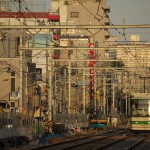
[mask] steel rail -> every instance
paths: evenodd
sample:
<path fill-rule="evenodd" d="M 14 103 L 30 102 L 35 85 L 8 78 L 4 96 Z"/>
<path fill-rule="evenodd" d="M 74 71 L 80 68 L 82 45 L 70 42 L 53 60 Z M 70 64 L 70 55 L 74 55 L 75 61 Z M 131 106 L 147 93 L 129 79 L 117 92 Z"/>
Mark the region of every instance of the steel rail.
<path fill-rule="evenodd" d="M 146 136 L 142 139 L 138 141 L 132 145 L 128 148 L 124 149 L 125 150 L 130 150 L 134 149 L 138 146 L 149 138 L 149 135 Z"/>
<path fill-rule="evenodd" d="M 111 137 L 115 135 L 104 135 L 106 134 L 113 133 L 113 131 L 116 135 L 116 132 L 121 133 L 127 132 L 125 131 L 127 130 L 118 129 L 116 130 L 112 130 L 104 132 L 105 133 L 90 135 L 85 137 L 79 138 L 74 139 L 65 141 L 60 143 L 51 144 L 43 146 L 40 146 L 35 148 L 31 148 L 31 150 L 44 150 L 52 148 L 53 149 L 59 149 L 61 147 L 62 150 L 74 148 L 80 146 L 91 143 L 92 142 L 105 139 Z M 91 139 L 89 139 L 93 137 L 94 138 L 94 137 L 98 139 Z M 67 144 L 65 145 L 64 146 L 63 148 L 63 143 L 64 144 Z M 69 146 L 68 146 L 69 144 L 73 144 Z M 86 141 L 83 141 L 84 140 Z"/>

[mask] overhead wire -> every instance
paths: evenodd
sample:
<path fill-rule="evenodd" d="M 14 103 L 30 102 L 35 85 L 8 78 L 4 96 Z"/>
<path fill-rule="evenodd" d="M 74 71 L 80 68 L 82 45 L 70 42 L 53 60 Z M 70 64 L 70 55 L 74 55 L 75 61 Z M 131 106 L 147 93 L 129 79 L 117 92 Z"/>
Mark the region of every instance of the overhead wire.
<path fill-rule="evenodd" d="M 127 40 L 127 39 L 124 33 L 121 33 L 117 28 L 116 29 L 114 25 L 114 29 L 118 31 L 118 33 L 122 35 L 124 37 L 126 45 L 128 45 Z M 128 49 L 133 57 L 134 57 L 134 56 L 130 50 L 130 48 L 128 48 Z M 125 50 L 127 49 L 124 49 L 128 56 L 130 57 L 127 51 Z M 110 19 L 109 17 L 109 21 L 113 26 L 113 24 Z M 122 47 L 120 44 L 120 43 L 117 42 L 119 41 L 114 40 L 118 43 L 118 45 L 120 45 Z M 99 1 L 99 5 L 100 3 L 102 8 L 102 5 Z M 131 58 L 130 60 L 134 62 Z M 136 61 L 140 64 L 138 61 L 138 60 Z M 109 32 L 109 34 L 110 34 L 110 33 Z M 113 36 L 112 35 L 112 37 L 113 37 Z M 136 47 L 135 46 L 135 48 L 136 48 Z M 142 67 L 142 66 L 141 65 L 141 67 Z"/>
<path fill-rule="evenodd" d="M 109 17 L 108 16 L 109 21 L 116 31 L 124 37 L 126 45 L 128 45 L 127 38 L 126 39 L 126 34 L 125 33 L 121 33 L 113 24 Z M 137 62 L 138 62 L 139 66 L 143 67 L 139 61 L 139 58 L 137 58 L 135 56 L 131 51 L 129 47 L 128 46 L 128 51 L 129 49 L 130 53 L 133 57 L 134 59 L 135 57 Z M 125 48 L 125 51 L 129 57 L 129 55 L 128 53 Z M 118 43 L 118 40 L 117 42 L 115 38 L 114 40 L 119 44 L 117 45 L 121 45 Z M 145 74 L 147 74 L 147 72 L 145 70 L 144 68 Z M 135 50 L 136 50 L 136 46 L 134 45 Z M 102 8 L 102 4 L 99 2 L 101 5 Z M 132 61 L 132 60 L 131 59 L 131 61 Z"/>
<path fill-rule="evenodd" d="M 27 6 L 26 4 L 25 9 L 31 13 L 32 14 L 27 7 Z M 81 53 L 84 55 L 86 55 L 84 53 L 80 52 Z M 54 41 L 53 41 L 51 42 L 58 43 Z M 36 17 L 35 19 L 37 19 Z M 44 43 L 43 45 L 45 45 Z M 20 20 L 19 19 L 19 21 L 20 21 Z M 41 34 L 40 33 L 40 35 L 41 35 Z M 45 36 L 45 38 L 46 38 L 46 37 Z"/>
<path fill-rule="evenodd" d="M 84 53 L 84 55 L 85 55 L 85 54 Z"/>
<path fill-rule="evenodd" d="M 89 11 L 88 8 L 87 8 L 78 0 L 76 1 L 78 1 L 80 5 L 82 5 L 84 9 L 85 9 L 95 18 L 96 18 L 94 14 Z M 133 60 L 132 60 L 127 51 L 126 48 L 122 47 L 123 46 L 119 44 L 118 41 L 116 41 L 115 37 L 114 39 L 118 44 L 119 45 L 120 45 L 125 51 L 129 57 L 131 61 L 133 61 L 134 65 L 135 64 Z M 118 29 L 117 30 L 119 33 L 120 34 L 124 36 Z M 101 23 L 99 19 L 97 19 L 101 24 L 102 25 L 104 26 L 103 23 Z M 110 32 L 109 32 L 106 30 L 109 34 L 110 35 L 111 35 Z M 115 26 L 112 24 L 113 25 L 115 30 L 116 30 Z M 138 59 L 137 62 L 140 64 L 138 65 L 142 65 L 138 62 Z M 99 10 L 99 4 L 98 6 L 98 10 Z M 126 42 L 126 37 L 125 36 L 125 40 Z M 130 51 L 130 48 L 127 49 Z M 101 2 L 98 3 L 101 4 Z M 148 73 L 146 72 L 145 72 L 146 74 Z M 111 23 L 110 19 L 109 20 Z M 102 5 L 101 6 L 102 8 Z M 98 12 L 99 11 L 97 11 L 97 12 Z M 102 15 L 102 17 L 103 17 L 103 16 Z M 105 30 L 105 27 L 104 28 Z M 113 36 L 112 37 L 113 39 Z M 127 44 L 128 43 L 126 43 L 126 44 Z M 131 52 L 131 54 L 132 54 L 132 53 Z M 141 67 L 142 67 L 143 66 L 141 66 Z M 145 71 L 145 70 L 144 69 L 144 71 Z"/>
<path fill-rule="evenodd" d="M 10 61 L 14 59 L 15 58 L 12 58 L 7 61 Z M 19 19 L 15 18 L 19 21 L 21 20 Z M 15 4 L 14 2 L 15 7 L 17 8 Z M 39 42 L 38 44 L 40 44 Z M 11 16 L 10 15 L 10 17 L 11 17 Z M 23 23 L 23 22 L 22 21 L 22 23 Z M 42 44 L 42 43 L 41 42 L 41 44 Z"/>

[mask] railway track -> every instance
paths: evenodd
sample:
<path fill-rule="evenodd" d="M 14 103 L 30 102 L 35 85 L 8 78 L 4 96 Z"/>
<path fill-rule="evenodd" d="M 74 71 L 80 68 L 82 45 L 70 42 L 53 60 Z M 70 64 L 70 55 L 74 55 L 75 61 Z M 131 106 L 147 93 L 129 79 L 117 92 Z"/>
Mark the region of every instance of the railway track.
<path fill-rule="evenodd" d="M 126 129 L 119 129 L 117 130 L 112 130 L 105 132 L 98 133 L 95 135 L 91 135 L 78 138 L 70 140 L 65 141 L 60 143 L 45 145 L 38 146 L 35 148 L 31 148 L 27 147 L 24 149 L 31 150 L 50 150 L 48 149 L 57 150 L 149 150 L 150 148 L 150 136 L 148 132 L 146 133 L 138 134 L 134 134 L 130 131 Z"/>
<path fill-rule="evenodd" d="M 111 131 L 100 133 L 99 133 L 96 135 L 92 135 L 80 138 L 70 140 L 62 142 L 63 143 L 49 144 L 51 145 L 42 146 L 35 148 L 31 149 L 34 150 L 46 150 L 50 149 L 57 150 L 96 150 L 137 150 L 149 150 L 150 144 L 150 138 L 149 133 L 141 134 L 134 134 L 132 133 L 128 130 L 111 130 Z"/>
<path fill-rule="evenodd" d="M 91 149 L 97 148 L 94 146 L 98 144 L 95 143 L 101 143 L 101 141 L 105 141 L 106 140 L 107 142 L 107 139 L 115 137 L 117 135 L 119 136 L 119 141 L 122 136 L 120 136 L 118 135 L 123 134 L 129 132 L 126 130 L 122 130 L 118 129 L 120 130 L 113 130 L 102 133 L 98 133 L 97 135 L 92 135 L 80 138 L 69 140 L 61 143 L 46 145 L 47 146 L 42 146 L 35 148 L 31 149 L 34 150 L 46 150 L 52 148 L 54 150 L 58 150 L 63 149 L 61 150 L 65 149 L 63 150 L 72 149 L 88 149 L 86 148 L 93 150 Z M 123 139 L 125 138 L 127 137 L 123 137 Z"/>

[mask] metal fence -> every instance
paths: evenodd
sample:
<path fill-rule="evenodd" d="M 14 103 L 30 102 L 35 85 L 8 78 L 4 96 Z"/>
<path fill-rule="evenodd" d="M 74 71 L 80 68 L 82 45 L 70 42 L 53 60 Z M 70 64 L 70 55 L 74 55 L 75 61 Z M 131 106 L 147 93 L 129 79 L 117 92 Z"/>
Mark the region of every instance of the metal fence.
<path fill-rule="evenodd" d="M 18 136 L 25 136 L 30 138 L 33 139 L 38 137 L 45 132 L 44 129 L 44 125 L 42 121 L 35 121 L 32 117 L 28 116 L 22 116 L 21 114 L 17 113 L 6 113 L 2 112 L 1 114 L 0 112 L 0 139 L 3 138 Z M 54 116 L 54 122 L 57 124 L 64 124 L 66 128 L 79 127 L 88 127 L 88 123 L 89 119 L 87 115 L 85 114 L 58 114 Z M 126 126 L 128 123 L 129 115 L 125 114 L 121 114 L 117 116 L 117 126 Z M 103 115 L 103 118 L 108 118 L 108 116 L 107 115 Z"/>
<path fill-rule="evenodd" d="M 14 112 L 9 113 L 5 112 L 1 112 L 0 115 L 0 128 L 15 127 L 20 127 L 31 126 L 33 124 L 33 120 L 32 117 L 28 116 L 24 116 L 20 113 L 12 113 Z"/>
<path fill-rule="evenodd" d="M 57 114 L 54 118 L 55 123 L 58 123 L 65 124 L 66 129 L 67 128 L 71 125 L 74 127 L 78 127 L 76 126 L 83 127 L 87 127 L 88 123 L 88 119 L 87 115 L 83 114 Z"/>
<path fill-rule="evenodd" d="M 36 122 L 32 117 L 28 116 L 23 116 L 22 114 L 18 113 L 9 113 L 4 112 L 0 113 L 0 137 L 1 139 L 4 138 L 18 136 L 25 136 L 31 138 L 31 139 L 37 137 L 44 132 L 44 125 L 40 122 Z"/>

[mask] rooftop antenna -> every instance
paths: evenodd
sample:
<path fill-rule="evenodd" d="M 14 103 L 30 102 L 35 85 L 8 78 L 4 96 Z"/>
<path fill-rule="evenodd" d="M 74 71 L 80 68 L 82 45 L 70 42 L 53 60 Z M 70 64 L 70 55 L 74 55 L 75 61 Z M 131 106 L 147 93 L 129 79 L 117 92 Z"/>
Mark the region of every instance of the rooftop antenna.
<path fill-rule="evenodd" d="M 125 28 L 123 28 L 123 36 L 127 35 L 125 33 Z M 123 25 L 125 25 L 125 18 L 123 18 Z"/>

